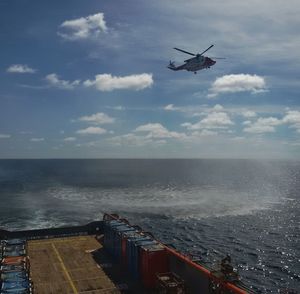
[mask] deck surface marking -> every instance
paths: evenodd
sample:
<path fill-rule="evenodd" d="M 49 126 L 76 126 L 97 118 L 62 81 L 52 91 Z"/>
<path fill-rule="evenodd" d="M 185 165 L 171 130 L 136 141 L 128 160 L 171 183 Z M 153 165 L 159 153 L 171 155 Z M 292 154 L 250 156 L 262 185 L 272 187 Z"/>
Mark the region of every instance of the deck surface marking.
<path fill-rule="evenodd" d="M 75 294 L 78 294 L 79 293 L 76 288 L 68 272 L 60 255 L 57 249 L 54 244 L 53 242 L 52 245 L 52 246 L 59 260 L 63 270 L 73 290 Z"/>

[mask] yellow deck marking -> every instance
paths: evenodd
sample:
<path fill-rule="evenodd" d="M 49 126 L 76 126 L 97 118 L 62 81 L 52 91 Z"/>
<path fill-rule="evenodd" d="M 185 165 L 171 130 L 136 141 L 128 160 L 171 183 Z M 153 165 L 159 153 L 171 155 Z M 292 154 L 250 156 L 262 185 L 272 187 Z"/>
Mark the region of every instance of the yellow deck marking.
<path fill-rule="evenodd" d="M 78 292 L 68 272 L 60 255 L 57 249 L 54 244 L 53 242 L 52 245 L 52 246 L 59 260 L 63 270 L 73 290 L 75 294 L 78 294 Z"/>
<path fill-rule="evenodd" d="M 72 238 L 71 240 L 71 237 L 68 241 L 68 239 L 60 239 L 52 241 L 48 241 L 47 239 L 43 240 L 31 240 L 29 241 L 31 246 L 36 245 L 52 244 L 55 243 L 61 243 L 74 242 L 75 239 L 76 243 L 78 241 L 87 241 L 87 238 L 76 238 L 78 239 Z"/>

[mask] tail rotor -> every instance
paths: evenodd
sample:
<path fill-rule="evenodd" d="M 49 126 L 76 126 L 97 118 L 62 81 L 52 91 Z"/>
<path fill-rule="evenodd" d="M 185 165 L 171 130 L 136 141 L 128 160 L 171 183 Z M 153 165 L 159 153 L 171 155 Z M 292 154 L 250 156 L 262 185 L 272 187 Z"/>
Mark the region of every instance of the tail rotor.
<path fill-rule="evenodd" d="M 174 68 L 175 68 L 175 62 L 170 60 L 169 63 L 169 67 Z"/>

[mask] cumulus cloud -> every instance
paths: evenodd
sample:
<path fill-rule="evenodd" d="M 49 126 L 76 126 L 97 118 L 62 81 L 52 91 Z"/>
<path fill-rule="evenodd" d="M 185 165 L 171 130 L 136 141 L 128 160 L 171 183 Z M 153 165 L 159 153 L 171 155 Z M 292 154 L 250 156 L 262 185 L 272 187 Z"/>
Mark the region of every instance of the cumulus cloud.
<path fill-rule="evenodd" d="M 9 134 L 0 134 L 0 139 L 6 139 L 11 137 L 11 135 Z"/>
<path fill-rule="evenodd" d="M 297 129 L 297 132 L 300 132 L 300 111 L 292 110 L 288 110 L 286 114 L 282 119 L 283 123 L 290 124 L 291 124 L 291 127 Z"/>
<path fill-rule="evenodd" d="M 135 134 L 130 133 L 123 135 L 114 137 L 107 139 L 107 142 L 116 146 L 135 146 L 139 147 L 140 146 L 144 146 L 150 144 L 154 143 L 153 142 L 151 139 L 147 138 L 144 136 L 139 136 Z"/>
<path fill-rule="evenodd" d="M 60 89 L 65 89 L 69 90 L 74 89 L 74 87 L 79 85 L 80 84 L 80 80 L 76 80 L 72 82 L 65 80 L 59 79 L 59 77 L 57 74 L 54 73 L 47 75 L 45 78 L 49 84 L 50 85 L 54 87 L 56 87 Z"/>
<path fill-rule="evenodd" d="M 72 41 L 98 37 L 102 33 L 107 32 L 107 28 L 103 13 L 97 13 L 97 14 L 86 16 L 88 17 L 82 17 L 77 19 L 69 20 L 64 21 L 60 26 L 62 32 L 58 32 L 58 35 L 67 40 Z"/>
<path fill-rule="evenodd" d="M 123 77 L 113 76 L 110 74 L 100 74 L 96 75 L 94 80 L 86 80 L 83 84 L 87 87 L 94 87 L 98 90 L 103 91 L 111 91 L 119 89 L 124 89 L 141 90 L 150 87 L 153 83 L 152 74 L 143 73 L 143 74 L 125 76 Z"/>
<path fill-rule="evenodd" d="M 12 73 L 35 73 L 36 71 L 36 69 L 31 68 L 27 65 L 23 64 L 15 64 L 13 65 L 12 65 L 7 68 L 7 72 Z"/>
<path fill-rule="evenodd" d="M 222 105 L 218 104 L 216 104 L 212 109 L 215 111 L 222 111 L 224 108 Z"/>
<path fill-rule="evenodd" d="M 249 120 L 245 121 L 242 123 L 242 124 L 246 126 L 247 125 L 251 125 L 253 123 Z"/>
<path fill-rule="evenodd" d="M 89 141 L 91 142 L 81 143 L 76 144 L 76 147 L 96 147 L 97 145 L 98 143 L 99 145 L 99 141 Z"/>
<path fill-rule="evenodd" d="M 273 117 L 270 117 L 266 118 L 259 118 L 252 124 L 248 123 L 249 127 L 244 128 L 244 132 L 251 133 L 258 133 L 256 134 L 266 133 L 275 132 L 275 126 L 281 125 L 282 124 L 282 120 Z"/>
<path fill-rule="evenodd" d="M 191 123 L 187 122 L 183 123 L 180 125 L 183 127 L 189 128 L 193 125 Z"/>
<path fill-rule="evenodd" d="M 242 116 L 246 117 L 247 118 L 251 118 L 256 117 L 257 114 L 253 111 L 247 110 L 246 110 L 242 112 Z"/>
<path fill-rule="evenodd" d="M 97 134 L 97 135 L 106 134 L 107 132 L 108 131 L 100 127 L 89 127 L 87 128 L 78 130 L 77 132 L 76 130 L 76 133 L 82 135 Z"/>
<path fill-rule="evenodd" d="M 35 142 L 42 142 L 46 140 L 43 138 L 31 138 L 30 141 Z"/>
<path fill-rule="evenodd" d="M 107 108 L 111 108 L 111 109 L 120 111 L 125 110 L 125 107 L 120 105 L 119 106 L 109 107 Z"/>
<path fill-rule="evenodd" d="M 214 136 L 218 134 L 216 131 L 213 131 L 204 129 L 204 130 L 199 131 L 195 131 L 190 135 L 193 137 L 201 137 Z"/>
<path fill-rule="evenodd" d="M 210 106 L 204 105 L 200 108 L 202 108 L 200 112 L 194 112 L 195 109 L 195 106 L 191 107 L 193 108 L 189 110 L 193 112 L 192 116 L 195 117 L 202 117 L 208 115 L 209 113 L 216 112 L 224 112 L 224 107 L 222 105 L 218 104 L 217 104 L 212 107 Z"/>
<path fill-rule="evenodd" d="M 246 92 L 256 93 L 263 92 L 267 90 L 266 84 L 264 78 L 257 75 L 243 74 L 233 74 L 229 75 L 225 75 L 216 79 L 209 90 L 208 98 L 213 98 L 223 93 L 227 93 Z"/>
<path fill-rule="evenodd" d="M 76 137 L 67 137 L 63 139 L 65 140 L 63 141 L 68 142 L 73 142 L 77 140 Z"/>
<path fill-rule="evenodd" d="M 294 128 L 298 132 L 300 132 L 300 111 L 296 110 L 290 110 L 288 109 L 286 113 L 282 118 L 270 117 L 262 117 L 258 118 L 255 122 L 247 120 L 243 122 L 243 126 L 244 125 L 248 127 L 244 128 L 244 132 L 261 134 L 264 133 L 271 133 L 276 131 L 276 126 L 284 125 L 288 125 L 290 128 Z"/>
<path fill-rule="evenodd" d="M 234 124 L 231 120 L 227 113 L 223 112 L 215 112 L 215 111 L 210 113 L 204 118 L 195 124 L 185 123 L 181 125 L 188 128 L 187 129 L 193 130 L 204 129 L 221 129 L 228 128 L 229 126 Z"/>
<path fill-rule="evenodd" d="M 146 137 L 149 138 L 181 138 L 185 135 L 180 133 L 169 131 L 165 128 L 165 127 L 158 123 L 150 123 L 148 124 L 142 125 L 136 128 L 135 131 L 136 132 L 145 132 L 147 133 Z"/>
<path fill-rule="evenodd" d="M 107 124 L 114 123 L 115 119 L 111 117 L 104 113 L 97 113 L 89 116 L 83 116 L 79 118 L 79 121 L 87 122 L 93 124 Z"/>
<path fill-rule="evenodd" d="M 174 106 L 173 104 L 169 104 L 165 106 L 164 109 L 164 110 L 171 111 L 175 111 L 179 110 L 179 108 Z"/>

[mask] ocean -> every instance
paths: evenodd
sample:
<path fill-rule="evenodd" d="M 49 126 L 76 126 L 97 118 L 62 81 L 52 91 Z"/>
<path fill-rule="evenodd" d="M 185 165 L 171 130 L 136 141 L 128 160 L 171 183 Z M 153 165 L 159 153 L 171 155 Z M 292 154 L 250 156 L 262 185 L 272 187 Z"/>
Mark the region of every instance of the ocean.
<path fill-rule="evenodd" d="M 133 159 L 90 159 L 88 160 L 0 160 L 0 228 L 12 230 L 30 229 L 83 224 L 96 220 L 100 220 L 105 212 L 117 213 L 123 217 L 151 232 L 163 242 L 174 245 L 178 250 L 196 257 L 209 266 L 214 266 L 227 254 L 231 255 L 234 264 L 246 285 L 251 286 L 257 293 L 277 293 L 284 290 L 300 290 L 300 162 L 284 161 L 197 159 L 155 159 L 151 160 Z"/>

